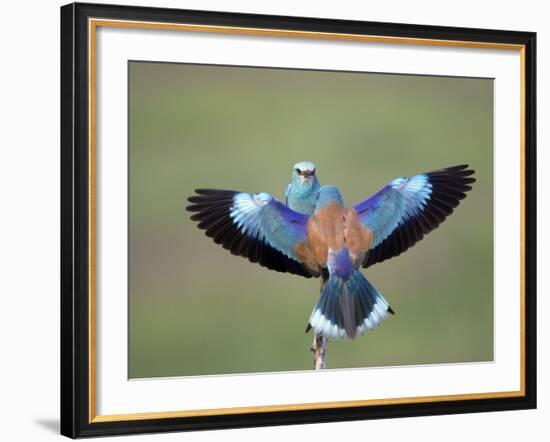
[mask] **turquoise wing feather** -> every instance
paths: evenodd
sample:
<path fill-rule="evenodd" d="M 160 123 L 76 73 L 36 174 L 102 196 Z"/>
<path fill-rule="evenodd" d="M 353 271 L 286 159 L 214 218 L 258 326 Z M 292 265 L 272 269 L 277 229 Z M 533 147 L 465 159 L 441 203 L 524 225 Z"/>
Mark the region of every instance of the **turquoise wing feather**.
<path fill-rule="evenodd" d="M 354 207 L 362 224 L 373 232 L 373 243 L 363 262 L 363 266 L 367 267 L 374 264 L 399 255 L 422 239 L 425 235 L 439 226 L 453 211 L 471 188 L 470 184 L 476 181 L 473 177 L 474 171 L 470 169 L 468 165 L 460 165 L 417 175 L 409 178 L 403 177 L 393 180 L 368 199 L 358 204 Z"/>
<path fill-rule="evenodd" d="M 197 189 L 196 194 L 188 199 L 192 204 L 187 207 L 188 211 L 195 212 L 191 219 L 199 222 L 198 227 L 204 230 L 206 234 L 233 254 L 248 258 L 252 262 L 256 262 L 263 266 L 276 271 L 291 273 L 311 278 L 311 272 L 295 257 L 294 250 L 298 242 L 307 239 L 307 228 L 308 216 L 292 210 L 267 193 L 250 193 L 213 189 Z"/>

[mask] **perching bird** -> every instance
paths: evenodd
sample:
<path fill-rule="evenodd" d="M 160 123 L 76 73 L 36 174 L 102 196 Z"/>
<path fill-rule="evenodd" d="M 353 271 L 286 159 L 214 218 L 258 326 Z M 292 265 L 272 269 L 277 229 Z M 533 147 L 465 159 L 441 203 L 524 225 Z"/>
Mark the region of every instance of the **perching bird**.
<path fill-rule="evenodd" d="M 375 327 L 392 311 L 388 303 L 358 270 L 361 266 L 366 267 L 401 254 L 435 228 L 449 216 L 471 188 L 474 172 L 465 165 L 461 165 L 391 181 L 371 197 L 351 208 L 345 208 L 339 190 L 334 186 L 324 186 L 320 189 L 313 215 L 307 215 L 294 211 L 266 192 L 253 194 L 226 190 L 197 189 L 186 210 L 197 212 L 190 219 L 199 222 L 198 227 L 233 254 L 239 255 L 270 269 L 308 277 L 324 275 L 328 279 L 309 319 L 309 324 L 316 334 L 329 338 L 351 338 Z"/>
<path fill-rule="evenodd" d="M 287 206 L 293 210 L 302 213 L 309 214 L 313 214 L 320 189 L 320 185 L 316 175 L 316 168 L 315 164 L 306 161 L 297 163 L 293 166 L 291 180 L 287 187 L 285 194 L 285 201 Z"/>

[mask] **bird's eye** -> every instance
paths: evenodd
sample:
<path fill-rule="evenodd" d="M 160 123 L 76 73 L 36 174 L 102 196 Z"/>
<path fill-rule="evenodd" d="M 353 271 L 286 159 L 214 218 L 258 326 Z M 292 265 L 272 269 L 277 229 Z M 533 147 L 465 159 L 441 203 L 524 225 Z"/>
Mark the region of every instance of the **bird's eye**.
<path fill-rule="evenodd" d="M 311 174 L 314 175 L 315 175 L 316 170 L 314 170 L 316 169 L 312 170 Z"/>
<path fill-rule="evenodd" d="M 298 168 L 295 169 L 296 173 L 301 174 L 301 170 Z"/>

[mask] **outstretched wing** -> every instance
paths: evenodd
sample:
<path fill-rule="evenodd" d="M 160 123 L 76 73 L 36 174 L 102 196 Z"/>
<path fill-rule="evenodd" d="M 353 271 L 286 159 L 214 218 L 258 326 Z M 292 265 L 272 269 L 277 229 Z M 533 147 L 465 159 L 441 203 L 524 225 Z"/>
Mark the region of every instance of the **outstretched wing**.
<path fill-rule="evenodd" d="M 196 212 L 191 219 L 199 222 L 197 226 L 207 232 L 204 233 L 233 254 L 248 258 L 252 262 L 256 262 L 263 266 L 275 271 L 292 273 L 309 278 L 314 275 L 295 257 L 294 250 L 296 243 L 307 238 L 307 226 L 308 216 L 295 212 L 267 193 L 254 194 L 225 190 L 209 189 L 197 189 L 196 194 L 188 199 L 192 204 L 187 207 L 187 211 Z"/>
<path fill-rule="evenodd" d="M 362 224 L 373 232 L 373 239 L 371 248 L 367 253 L 363 262 L 363 267 L 368 267 L 374 264 L 399 255 L 422 239 L 425 235 L 439 226 L 453 211 L 471 188 L 470 184 L 476 181 L 472 176 L 475 172 L 466 165 L 459 165 L 422 174 L 407 178 L 403 177 L 393 180 L 372 196 L 354 207 Z"/>

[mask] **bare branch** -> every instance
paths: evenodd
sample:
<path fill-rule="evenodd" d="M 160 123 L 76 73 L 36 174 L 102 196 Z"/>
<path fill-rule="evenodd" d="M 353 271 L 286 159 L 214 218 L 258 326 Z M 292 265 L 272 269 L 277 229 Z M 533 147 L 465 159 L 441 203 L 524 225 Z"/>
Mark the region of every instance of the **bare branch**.
<path fill-rule="evenodd" d="M 327 365 L 328 339 L 320 335 L 315 334 L 313 339 L 312 350 L 314 353 L 314 366 L 315 370 L 326 369 Z"/>

